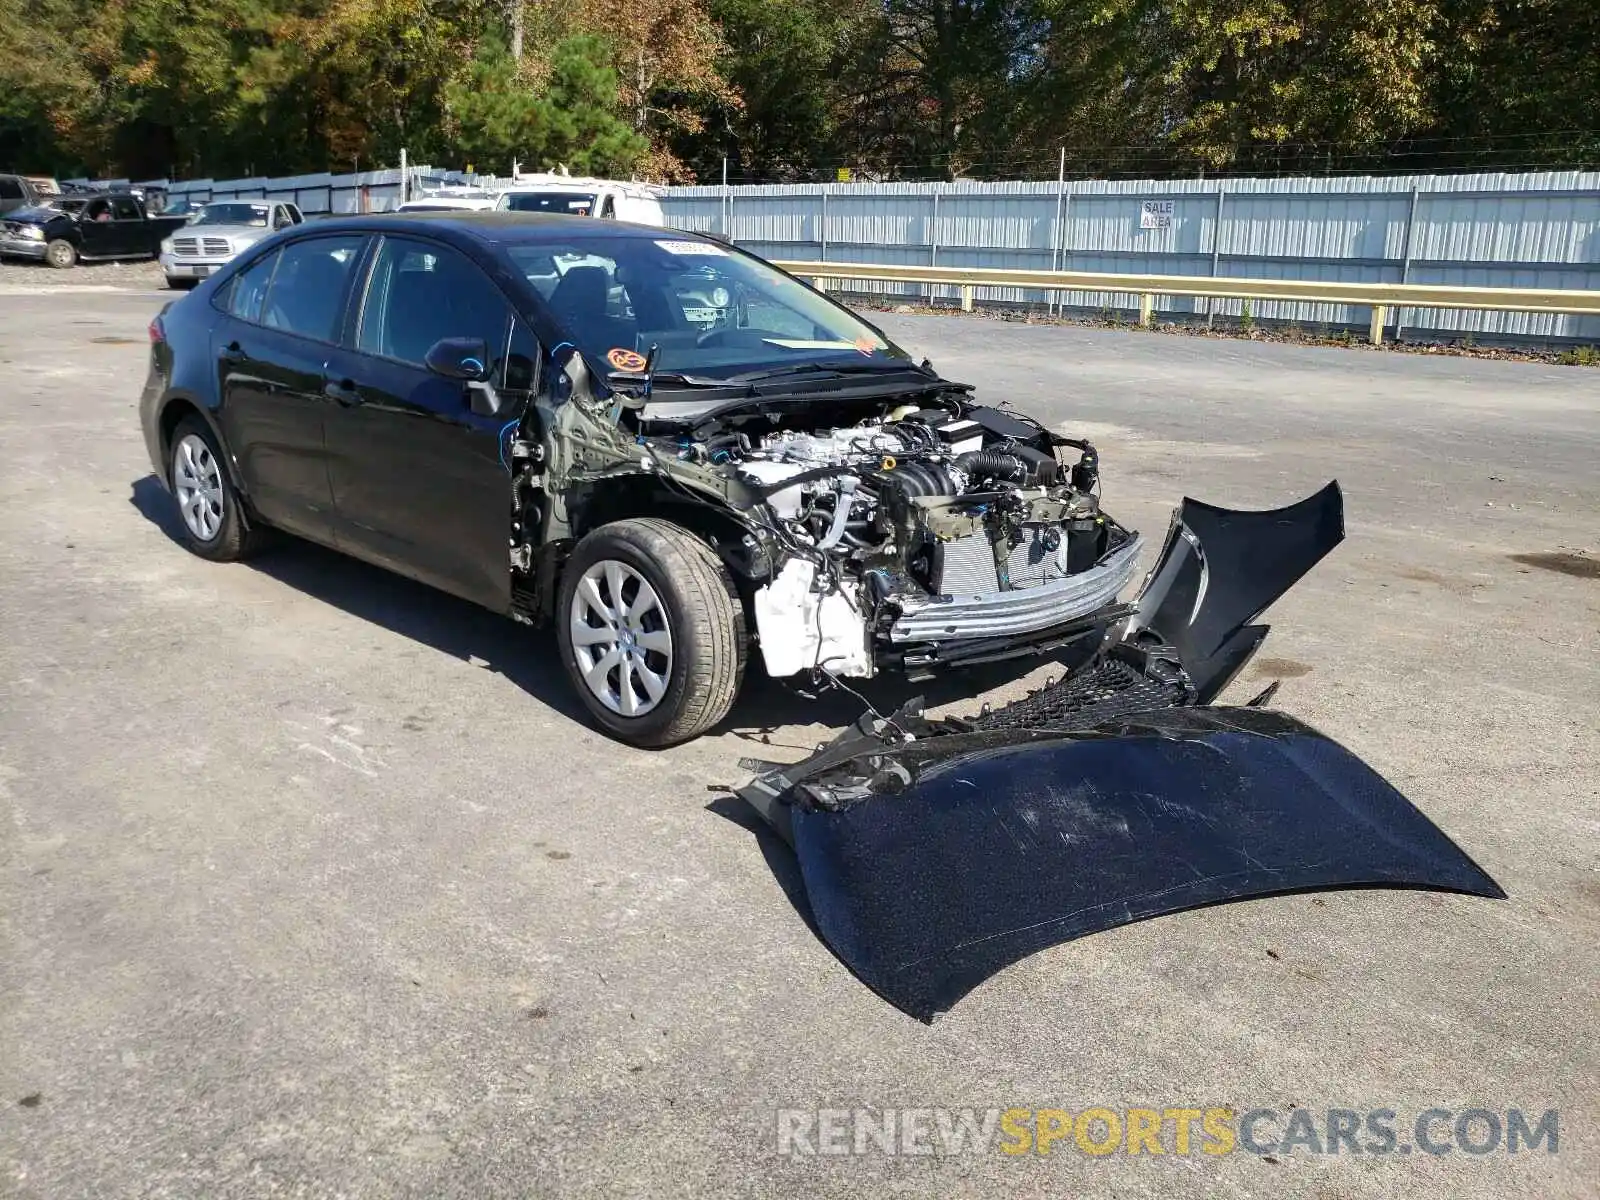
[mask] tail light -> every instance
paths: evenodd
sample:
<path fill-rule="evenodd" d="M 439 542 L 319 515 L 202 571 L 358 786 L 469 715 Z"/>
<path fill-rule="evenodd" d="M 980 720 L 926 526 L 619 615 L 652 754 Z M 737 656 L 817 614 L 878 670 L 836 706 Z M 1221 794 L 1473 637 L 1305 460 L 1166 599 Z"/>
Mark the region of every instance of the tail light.
<path fill-rule="evenodd" d="M 158 313 L 151 321 L 148 327 L 149 340 L 152 345 L 163 343 L 165 339 L 165 332 L 161 317 Z"/>

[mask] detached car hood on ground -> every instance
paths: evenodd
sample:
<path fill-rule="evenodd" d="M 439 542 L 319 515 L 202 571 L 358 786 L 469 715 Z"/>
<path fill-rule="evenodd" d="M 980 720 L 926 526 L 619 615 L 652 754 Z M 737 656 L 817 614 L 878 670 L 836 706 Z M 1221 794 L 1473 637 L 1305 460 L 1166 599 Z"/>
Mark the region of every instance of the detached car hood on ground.
<path fill-rule="evenodd" d="M 1501 888 L 1408 800 L 1350 751 L 1291 717 L 1259 707 L 1205 707 L 1262 643 L 1268 628 L 1250 622 L 1343 538 L 1342 504 L 1336 484 L 1293 506 L 1265 513 L 1235 512 L 1186 500 L 1127 623 L 1096 659 L 1023 701 L 964 720 L 927 721 L 914 704 L 887 718 L 869 717 L 801 764 L 746 764 L 761 773 L 739 791 L 794 847 L 818 929 L 836 954 L 867 986 L 910 1015 L 929 1021 L 1000 969 L 1038 950 L 1140 919 L 1229 900 L 1311 889 L 1369 886 L 1429 888 L 1503 899 Z"/>

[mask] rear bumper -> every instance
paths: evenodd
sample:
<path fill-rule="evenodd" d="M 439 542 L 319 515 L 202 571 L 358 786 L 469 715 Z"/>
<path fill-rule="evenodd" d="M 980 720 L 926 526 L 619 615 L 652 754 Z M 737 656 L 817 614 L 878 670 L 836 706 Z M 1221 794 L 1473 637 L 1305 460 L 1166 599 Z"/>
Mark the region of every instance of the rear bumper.
<path fill-rule="evenodd" d="M 890 627 L 889 640 L 894 644 L 951 642 L 993 638 L 1015 638 L 1046 633 L 1098 611 L 1111 604 L 1136 575 L 1142 540 L 1135 534 L 1090 569 L 1032 588 L 967 595 L 898 599 L 900 614 Z"/>

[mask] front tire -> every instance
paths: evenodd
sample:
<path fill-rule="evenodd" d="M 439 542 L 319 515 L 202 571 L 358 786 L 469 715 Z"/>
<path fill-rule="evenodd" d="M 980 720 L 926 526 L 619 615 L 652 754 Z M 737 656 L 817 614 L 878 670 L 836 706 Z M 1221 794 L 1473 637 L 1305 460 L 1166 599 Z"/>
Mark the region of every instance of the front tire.
<path fill-rule="evenodd" d="M 194 278 L 166 276 L 166 284 L 169 290 L 189 291 L 193 289 L 197 282 Z"/>
<path fill-rule="evenodd" d="M 49 241 L 46 248 L 45 261 L 49 266 L 59 269 L 68 269 L 76 265 L 78 257 L 77 250 L 70 242 L 60 238 Z"/>
<path fill-rule="evenodd" d="M 169 480 L 177 508 L 185 545 L 199 557 L 222 563 L 247 558 L 258 547 L 259 535 L 245 521 L 242 503 L 228 476 L 221 451 L 211 430 L 200 418 L 190 415 L 179 422 L 172 433 L 169 452 Z"/>
<path fill-rule="evenodd" d="M 732 708 L 745 669 L 746 645 L 743 610 L 726 567 L 709 547 L 679 526 L 660 519 L 633 519 L 601 526 L 581 540 L 565 566 L 557 609 L 558 640 L 566 672 L 595 722 L 613 737 L 639 747 L 662 748 L 692 739 L 720 721 Z"/>

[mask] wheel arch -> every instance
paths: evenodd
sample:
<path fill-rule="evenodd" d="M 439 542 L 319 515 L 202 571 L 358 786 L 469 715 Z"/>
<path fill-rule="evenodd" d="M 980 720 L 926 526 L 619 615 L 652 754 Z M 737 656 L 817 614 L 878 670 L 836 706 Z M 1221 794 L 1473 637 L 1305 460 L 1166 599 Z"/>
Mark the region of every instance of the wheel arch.
<path fill-rule="evenodd" d="M 754 628 L 753 595 L 774 568 L 768 539 L 761 529 L 709 496 L 696 500 L 680 487 L 671 487 L 657 476 L 641 474 L 609 478 L 574 489 L 567 495 L 568 535 L 557 544 L 547 545 L 540 553 L 550 556 L 548 570 L 532 572 L 536 599 L 531 609 L 536 624 L 548 619 L 554 612 L 570 550 L 587 534 L 605 525 L 635 518 L 655 518 L 670 521 L 698 537 L 716 553 L 732 576 L 748 628 Z"/>
<path fill-rule="evenodd" d="M 173 435 L 178 425 L 187 417 L 197 417 L 207 426 L 222 453 L 222 458 L 233 486 L 240 497 L 248 500 L 248 491 L 231 448 L 211 410 L 195 397 L 185 392 L 174 392 L 164 399 L 157 416 L 157 428 L 164 481 L 170 488 L 172 481 L 170 477 Z"/>
<path fill-rule="evenodd" d="M 569 494 L 566 505 L 573 542 L 606 524 L 635 518 L 659 518 L 680 526 L 709 545 L 725 563 L 743 595 L 758 586 L 765 571 L 759 528 L 710 496 L 697 498 L 682 486 L 670 486 L 657 475 L 643 473 L 605 479 Z"/>

